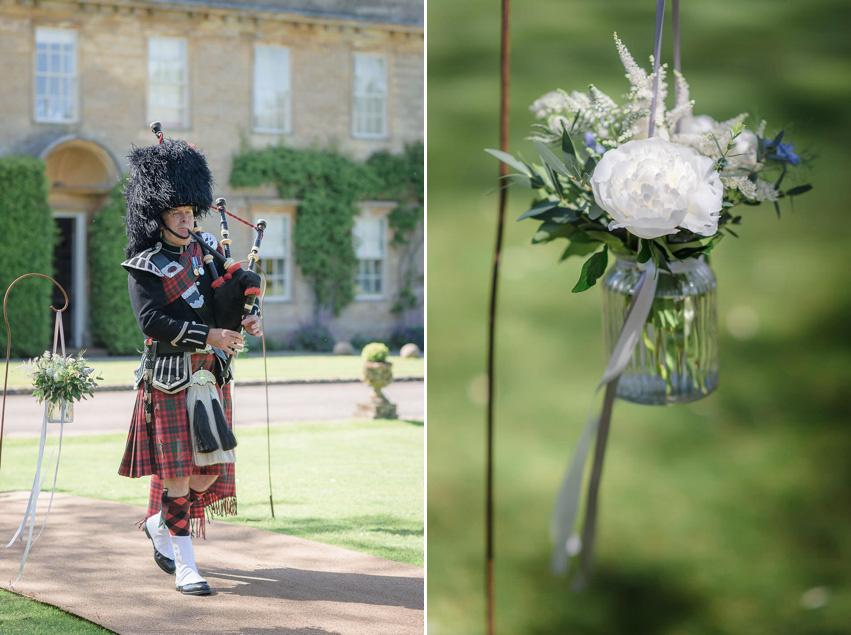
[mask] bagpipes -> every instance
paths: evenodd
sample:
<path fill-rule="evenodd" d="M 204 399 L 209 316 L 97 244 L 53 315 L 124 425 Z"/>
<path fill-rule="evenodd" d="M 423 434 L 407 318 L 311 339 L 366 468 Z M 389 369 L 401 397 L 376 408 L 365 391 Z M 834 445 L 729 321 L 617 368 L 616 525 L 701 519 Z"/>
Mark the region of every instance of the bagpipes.
<path fill-rule="evenodd" d="M 212 279 L 213 301 L 212 306 L 216 327 L 245 334 L 242 322 L 247 316 L 259 313 L 257 298 L 262 295 L 261 280 L 255 270 L 266 225 L 262 219 L 254 225 L 227 211 L 226 200 L 220 197 L 210 209 L 218 211 L 221 216 L 222 252 L 218 252 L 216 240 L 210 234 L 201 232 L 198 222 L 198 211 L 206 212 L 207 202 L 202 210 L 196 204 L 194 230 L 187 229 L 188 236 L 181 236 L 163 223 L 161 227 L 183 240 L 191 237 L 204 253 L 200 267 L 207 269 Z M 200 370 L 192 373 L 187 391 L 187 403 L 196 465 L 208 465 L 233 462 L 235 457 L 232 451 L 236 446 L 236 439 L 227 425 L 215 385 L 215 377 L 208 371 Z M 231 257 L 228 215 L 255 229 L 256 236 L 247 260 L 249 268 L 245 269 Z M 220 361 L 221 378 L 227 382 L 233 357 L 214 347 L 214 352 Z M 152 122 L 151 128 L 162 146 L 163 134 L 160 122 Z M 196 276 L 203 272 L 196 268 Z"/>
<path fill-rule="evenodd" d="M 196 217 L 194 230 L 186 230 L 204 252 L 203 262 L 212 276 L 214 293 L 213 306 L 216 323 L 219 328 L 242 332 L 241 322 L 247 316 L 258 312 L 257 298 L 262 294 L 260 278 L 255 271 L 267 222 L 261 219 L 254 225 L 227 211 L 226 198 L 218 198 L 212 208 L 221 214 L 221 245 L 224 253 L 220 253 L 214 244 L 209 244 L 201 235 L 201 231 Z M 232 259 L 230 249 L 231 241 L 229 231 L 227 216 L 231 216 L 255 230 L 256 234 L 254 243 L 247 258 L 248 265 L 247 270 L 242 269 L 241 263 Z M 151 124 L 151 128 L 161 144 L 163 140 L 162 124 L 157 121 Z M 219 262 L 225 273 L 220 276 L 214 262 Z"/>

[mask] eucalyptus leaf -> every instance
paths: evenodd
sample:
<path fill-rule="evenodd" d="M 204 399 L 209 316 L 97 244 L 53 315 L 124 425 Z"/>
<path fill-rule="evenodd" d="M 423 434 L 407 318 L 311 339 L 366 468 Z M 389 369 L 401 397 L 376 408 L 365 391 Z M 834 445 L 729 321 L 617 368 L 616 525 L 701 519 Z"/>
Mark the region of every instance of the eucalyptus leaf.
<path fill-rule="evenodd" d="M 798 186 L 790 189 L 785 192 L 786 196 L 794 196 L 802 194 L 812 189 L 813 187 L 810 183 L 805 185 Z"/>
<path fill-rule="evenodd" d="M 503 178 L 510 183 L 518 185 L 528 189 L 533 189 L 533 185 L 532 180 L 528 176 L 520 174 L 509 174 Z"/>
<path fill-rule="evenodd" d="M 570 243 L 559 258 L 561 262 L 572 256 L 585 256 L 599 250 L 600 243 L 591 239 L 585 234 L 581 232 L 576 232 L 570 239 Z"/>
<path fill-rule="evenodd" d="M 485 149 L 486 152 L 519 172 L 528 176 L 531 175 L 527 167 L 520 161 L 511 155 L 496 149 Z"/>
<path fill-rule="evenodd" d="M 536 139 L 534 143 L 539 155 L 545 164 L 553 171 L 566 177 L 570 176 L 567 169 L 562 161 L 558 159 L 554 153 L 542 142 Z"/>
<path fill-rule="evenodd" d="M 557 173 L 548 166 L 546 166 L 551 181 L 556 194 L 563 200 L 566 198 L 564 189 L 560 179 Z"/>
<path fill-rule="evenodd" d="M 582 292 L 592 287 L 596 282 L 605 272 L 608 261 L 608 247 L 604 246 L 603 250 L 594 254 L 583 264 L 578 281 L 572 290 L 573 293 Z"/>
<path fill-rule="evenodd" d="M 583 168 L 585 172 L 589 175 L 593 175 L 594 170 L 597 164 L 595 158 L 589 155 L 586 160 Z"/>
<path fill-rule="evenodd" d="M 661 248 L 670 259 L 674 259 L 675 257 L 673 253 L 667 244 L 664 237 L 660 237 L 653 241 L 656 246 Z"/>
<path fill-rule="evenodd" d="M 592 231 L 585 231 L 588 236 L 605 244 L 612 249 L 615 253 L 625 254 L 630 252 L 619 237 L 607 231 L 590 230 Z"/>
<path fill-rule="evenodd" d="M 570 155 L 576 158 L 576 152 L 571 138 L 567 130 L 565 128 L 562 133 L 561 142 L 561 147 L 563 155 Z"/>
<path fill-rule="evenodd" d="M 541 225 L 532 239 L 532 244 L 541 244 L 546 243 L 558 238 L 568 238 L 577 231 L 576 227 L 572 224 L 564 223 L 546 222 Z"/>
<path fill-rule="evenodd" d="M 545 201 L 534 206 L 528 210 L 517 219 L 519 221 L 528 218 L 536 218 L 548 211 L 558 207 L 559 203 L 556 201 Z"/>

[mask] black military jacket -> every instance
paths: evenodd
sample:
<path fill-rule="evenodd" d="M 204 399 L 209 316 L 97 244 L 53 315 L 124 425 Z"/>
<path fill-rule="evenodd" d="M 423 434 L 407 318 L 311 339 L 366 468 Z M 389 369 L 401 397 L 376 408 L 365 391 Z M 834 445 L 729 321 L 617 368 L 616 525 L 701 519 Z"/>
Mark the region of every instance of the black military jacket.
<path fill-rule="evenodd" d="M 143 334 L 164 344 L 160 349 L 190 352 L 206 349 L 206 339 L 210 329 L 216 327 L 213 309 L 213 276 L 208 267 L 216 266 L 216 278 L 224 273 L 216 261 L 203 265 L 203 254 L 197 246 L 178 247 L 161 241 L 154 248 L 146 250 L 121 264 L 129 272 L 128 291 L 135 316 Z M 196 253 L 194 258 L 189 258 L 189 253 Z"/>

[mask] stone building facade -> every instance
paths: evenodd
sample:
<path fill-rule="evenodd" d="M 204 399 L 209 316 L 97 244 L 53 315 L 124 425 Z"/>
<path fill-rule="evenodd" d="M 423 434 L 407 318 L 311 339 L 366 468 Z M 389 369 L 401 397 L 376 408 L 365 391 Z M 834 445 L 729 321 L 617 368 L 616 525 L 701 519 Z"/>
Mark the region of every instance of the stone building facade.
<path fill-rule="evenodd" d="M 71 331 L 74 346 L 90 346 L 87 310 L 90 285 L 86 262 L 87 226 L 107 201 L 108 193 L 126 169 L 126 156 L 131 146 L 155 143 L 149 121 L 161 119 L 166 136 L 187 139 L 205 152 L 216 182 L 214 195 L 227 197 L 229 210 L 249 220 L 268 220 L 266 269 L 274 274 L 265 307 L 267 335 L 280 340 L 313 316 L 313 295 L 294 262 L 292 236 L 297 217 L 298 200 L 280 200 L 274 188 L 236 189 L 228 185 L 233 157 L 243 149 L 281 144 L 296 148 L 331 148 L 361 161 L 380 149 L 400 153 L 408 143 L 424 140 L 423 7 L 421 0 L 276 0 L 163 2 L 152 0 L 0 0 L 0 61 L 5 87 L 0 93 L 0 156 L 28 154 L 46 160 L 51 204 L 62 239 L 56 253 L 57 274 L 72 296 Z M 404 318 L 408 326 L 422 326 L 422 307 L 401 317 L 390 311 L 400 283 L 401 254 L 390 246 L 386 216 L 394 206 L 386 202 L 362 201 L 355 225 L 360 262 L 357 299 L 328 324 L 336 338 L 385 335 Z M 252 229 L 231 221 L 234 256 L 246 257 L 253 239 Z M 423 251 L 419 246 L 415 259 L 414 293 L 422 300 Z M 218 218 L 209 217 L 203 228 L 219 236 Z"/>

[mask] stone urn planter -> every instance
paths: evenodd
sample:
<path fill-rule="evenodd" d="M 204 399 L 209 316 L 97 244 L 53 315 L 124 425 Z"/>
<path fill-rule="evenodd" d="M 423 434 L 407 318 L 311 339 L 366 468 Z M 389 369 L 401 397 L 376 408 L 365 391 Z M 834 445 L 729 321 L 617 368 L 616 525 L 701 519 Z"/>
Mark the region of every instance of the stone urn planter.
<path fill-rule="evenodd" d="M 357 404 L 355 416 L 377 419 L 397 419 L 397 407 L 387 399 L 382 390 L 392 382 L 392 364 L 386 361 L 387 356 L 389 351 L 385 345 L 380 343 L 371 343 L 364 347 L 362 354 L 363 363 L 361 380 L 373 388 L 373 393 L 367 402 Z"/>

